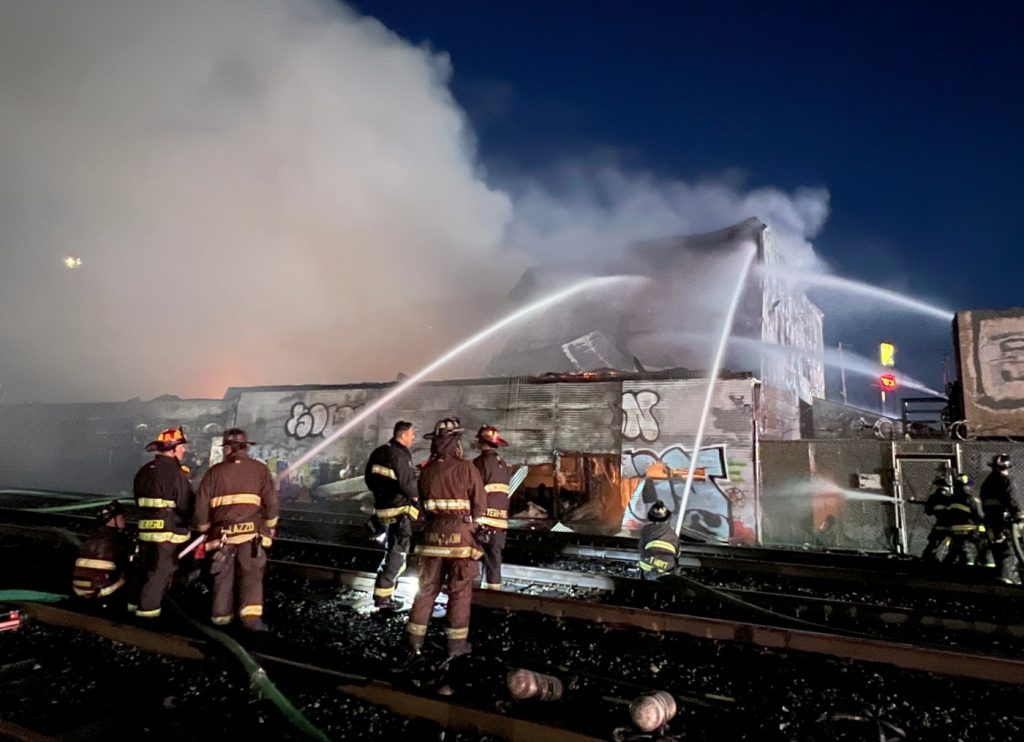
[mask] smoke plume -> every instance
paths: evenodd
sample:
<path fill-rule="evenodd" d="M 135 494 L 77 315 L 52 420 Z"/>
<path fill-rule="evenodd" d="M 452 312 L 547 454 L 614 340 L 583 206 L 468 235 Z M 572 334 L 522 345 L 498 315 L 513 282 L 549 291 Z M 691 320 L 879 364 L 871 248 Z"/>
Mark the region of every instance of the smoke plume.
<path fill-rule="evenodd" d="M 329 0 L 178 2 L 103 0 L 83 3 L 37 0 L 0 7 L 0 344 L 0 401 L 87 401 L 171 394 L 220 397 L 230 385 L 326 383 L 386 379 L 414 370 L 505 307 L 502 301 L 531 261 L 588 268 L 635 240 L 717 228 L 758 215 L 802 262 L 814 264 L 809 241 L 828 213 L 826 192 L 742 191 L 723 182 L 682 183 L 581 161 L 546 174 L 524 174 L 499 186 L 488 181 L 476 154 L 472 129 L 448 89 L 452 68 L 446 55 L 412 45 L 372 19 Z M 66 256 L 82 259 L 76 268 L 63 265 Z"/>

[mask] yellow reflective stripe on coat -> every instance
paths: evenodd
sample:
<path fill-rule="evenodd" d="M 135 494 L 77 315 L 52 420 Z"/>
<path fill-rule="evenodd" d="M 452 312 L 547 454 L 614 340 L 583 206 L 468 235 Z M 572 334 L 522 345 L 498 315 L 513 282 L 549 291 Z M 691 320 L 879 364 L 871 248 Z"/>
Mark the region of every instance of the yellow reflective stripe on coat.
<path fill-rule="evenodd" d="M 962 510 L 967 512 L 971 512 L 970 506 L 963 504 L 959 503 L 955 503 L 948 506 L 949 508 L 954 509 Z"/>
<path fill-rule="evenodd" d="M 381 465 L 375 465 L 377 464 L 371 466 L 371 473 L 397 480 L 397 476 L 394 470 L 388 467 Z"/>
<path fill-rule="evenodd" d="M 163 531 L 144 531 L 139 533 L 139 539 L 143 541 L 158 543 L 168 542 L 173 543 L 185 543 L 189 538 L 189 534 L 178 534 L 173 532 Z"/>
<path fill-rule="evenodd" d="M 402 515 L 408 514 L 412 520 L 417 520 L 419 515 L 419 510 L 414 506 L 408 505 L 398 507 L 381 509 L 375 509 L 375 514 L 383 525 L 390 525 Z"/>
<path fill-rule="evenodd" d="M 509 485 L 501 483 L 492 483 L 490 484 L 486 484 L 484 488 L 486 493 L 498 492 L 507 494 L 509 491 Z"/>
<path fill-rule="evenodd" d="M 677 546 L 669 542 L 661 540 L 653 540 L 644 545 L 645 550 L 652 550 L 667 551 L 675 554 L 677 551 Z"/>
<path fill-rule="evenodd" d="M 118 568 L 115 562 L 107 560 L 84 558 L 78 558 L 75 562 L 75 566 L 89 569 L 108 570 L 114 570 Z"/>
<path fill-rule="evenodd" d="M 275 517 L 270 519 L 265 520 L 265 525 L 270 528 L 276 528 L 279 521 L 279 517 Z"/>
<path fill-rule="evenodd" d="M 429 499 L 424 502 L 424 508 L 429 511 L 442 511 L 471 510 L 471 502 L 467 499 Z"/>
<path fill-rule="evenodd" d="M 157 508 L 176 508 L 176 501 L 158 498 L 139 498 L 136 504 L 140 507 Z"/>
<path fill-rule="evenodd" d="M 260 505 L 263 499 L 257 494 L 243 493 L 219 496 L 212 498 L 210 504 L 211 508 L 240 504 L 245 504 Z"/>
<path fill-rule="evenodd" d="M 455 558 L 462 558 L 479 559 L 484 553 L 480 550 L 470 546 L 452 547 L 421 545 L 414 548 L 415 553 L 428 557 Z"/>
<path fill-rule="evenodd" d="M 508 523 L 507 519 L 492 518 L 484 516 L 477 519 L 477 523 L 490 526 L 495 528 L 508 530 Z"/>

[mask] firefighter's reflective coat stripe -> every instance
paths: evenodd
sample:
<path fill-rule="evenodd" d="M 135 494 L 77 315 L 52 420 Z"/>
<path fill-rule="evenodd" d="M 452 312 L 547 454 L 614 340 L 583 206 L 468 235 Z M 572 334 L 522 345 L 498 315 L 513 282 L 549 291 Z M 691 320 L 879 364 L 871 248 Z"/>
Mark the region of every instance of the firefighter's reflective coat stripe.
<path fill-rule="evenodd" d="M 107 570 L 114 570 L 118 568 L 117 564 L 112 561 L 100 559 L 82 558 L 77 558 L 74 566 L 88 569 Z"/>
<path fill-rule="evenodd" d="M 644 546 L 645 550 L 651 550 L 666 551 L 676 555 L 678 547 L 674 544 L 667 541 L 659 540 L 653 540 L 648 542 Z"/>
<path fill-rule="evenodd" d="M 506 483 L 490 483 L 485 485 L 485 492 L 490 493 L 494 492 L 508 494 L 509 492 L 509 485 Z"/>
<path fill-rule="evenodd" d="M 466 499 L 427 499 L 423 504 L 426 511 L 431 512 L 441 512 L 452 513 L 457 511 L 466 513 L 470 512 L 472 506 L 470 500 Z"/>
<path fill-rule="evenodd" d="M 480 559 L 483 555 L 483 551 L 475 547 L 469 546 L 447 546 L 425 545 L 417 545 L 413 552 L 422 556 L 448 558 L 454 559 L 459 558 Z"/>
<path fill-rule="evenodd" d="M 73 581 L 73 589 L 76 595 L 83 597 L 105 597 L 115 592 L 125 585 L 125 580 L 121 577 L 115 582 L 98 590 L 92 587 L 90 582 L 77 580 Z"/>
<path fill-rule="evenodd" d="M 236 545 L 250 542 L 257 538 L 268 548 L 272 542 L 271 529 L 275 528 L 279 520 L 277 492 L 266 466 L 244 454 L 236 454 L 209 469 L 203 479 L 196 501 L 196 514 L 197 530 L 207 534 L 207 550 L 215 550 L 223 538 L 226 543 Z"/>
<path fill-rule="evenodd" d="M 477 519 L 477 523 L 499 529 L 506 530 L 508 529 L 508 520 L 505 518 L 496 518 L 488 516 L 484 516 Z"/>
<path fill-rule="evenodd" d="M 174 543 L 183 543 L 189 540 L 189 533 L 178 533 L 167 531 L 139 531 L 139 539 L 146 542 L 159 543 L 167 542 Z"/>
<path fill-rule="evenodd" d="M 411 507 L 418 495 L 415 469 L 410 451 L 392 438 L 388 443 L 378 447 L 371 453 L 364 471 L 364 478 L 367 486 L 373 494 L 378 518 L 397 518 L 403 514 L 409 514 L 412 518 L 411 512 L 399 513 L 393 516 L 382 516 L 381 512 L 406 507 Z"/>
<path fill-rule="evenodd" d="M 370 468 L 371 473 L 392 479 L 397 480 L 397 476 L 394 470 L 387 466 L 372 464 Z"/>
<path fill-rule="evenodd" d="M 407 515 L 413 520 L 417 520 L 419 516 L 419 511 L 415 506 L 409 505 L 404 505 L 399 507 L 375 509 L 375 514 L 383 525 L 390 525 L 403 515 Z"/>
<path fill-rule="evenodd" d="M 139 537 L 141 541 L 152 543 L 183 543 L 188 540 L 188 525 L 193 504 L 193 494 L 187 477 L 174 457 L 158 455 L 136 472 L 133 486 L 136 504 L 140 508 Z"/>
<path fill-rule="evenodd" d="M 142 508 L 173 508 L 177 505 L 173 500 L 169 500 L 158 498 L 143 497 L 137 499 L 137 505 Z"/>
<path fill-rule="evenodd" d="M 259 494 L 247 493 L 237 493 L 217 496 L 211 498 L 210 503 L 211 508 L 225 507 L 230 505 L 247 504 L 258 506 L 262 504 L 262 499 Z"/>

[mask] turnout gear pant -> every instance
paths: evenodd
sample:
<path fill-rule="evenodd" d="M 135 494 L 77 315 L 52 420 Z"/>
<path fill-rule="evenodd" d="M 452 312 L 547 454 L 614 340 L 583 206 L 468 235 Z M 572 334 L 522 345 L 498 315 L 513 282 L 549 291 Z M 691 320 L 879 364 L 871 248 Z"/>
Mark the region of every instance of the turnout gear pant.
<path fill-rule="evenodd" d="M 230 623 L 236 611 L 243 621 L 261 618 L 263 614 L 263 585 L 267 559 L 266 550 L 257 538 L 237 545 L 227 544 L 212 552 L 210 570 L 213 580 L 212 622 L 217 625 L 225 625 Z"/>
<path fill-rule="evenodd" d="M 483 551 L 482 574 L 481 586 L 485 589 L 500 589 L 502 585 L 501 567 L 502 563 L 502 552 L 506 542 L 506 531 L 502 529 L 495 529 L 491 532 L 489 540 L 481 545 Z"/>
<path fill-rule="evenodd" d="M 181 545 L 171 542 L 142 542 L 141 547 L 138 575 L 142 577 L 136 603 L 135 596 L 129 594 L 129 605 L 137 605 L 136 615 L 141 618 L 156 618 L 160 616 L 162 600 L 168 591 L 178 566 L 178 551 Z"/>
<path fill-rule="evenodd" d="M 1017 584 L 1020 582 L 1017 567 L 1017 559 L 1010 540 L 1011 536 L 1007 535 L 1006 537 L 991 544 L 991 552 L 994 559 L 999 570 L 999 578 L 1005 582 Z"/>
<path fill-rule="evenodd" d="M 407 627 L 413 649 L 421 649 L 425 640 L 429 619 L 443 582 L 447 580 L 448 605 L 447 610 L 448 627 L 447 632 L 449 656 L 466 654 L 470 648 L 468 640 L 473 583 L 477 575 L 477 562 L 471 558 L 455 559 L 436 557 L 425 557 L 420 560 L 419 575 L 420 587 L 412 606 Z"/>
<path fill-rule="evenodd" d="M 405 571 L 407 558 L 411 548 L 412 534 L 412 519 L 406 515 L 401 515 L 397 521 L 387 526 L 387 533 L 385 545 L 386 553 L 379 567 L 374 588 L 374 602 L 378 604 L 384 604 L 392 599 L 400 575 Z"/>
<path fill-rule="evenodd" d="M 973 566 L 977 562 L 978 550 L 973 533 L 955 533 L 933 530 L 929 537 L 925 550 L 922 556 L 923 559 L 945 564 Z"/>

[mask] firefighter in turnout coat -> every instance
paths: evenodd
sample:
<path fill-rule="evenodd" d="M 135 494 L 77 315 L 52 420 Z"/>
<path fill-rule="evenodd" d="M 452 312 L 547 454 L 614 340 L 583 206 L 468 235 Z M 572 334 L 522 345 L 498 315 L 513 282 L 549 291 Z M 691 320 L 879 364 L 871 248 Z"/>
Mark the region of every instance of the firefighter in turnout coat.
<path fill-rule="evenodd" d="M 506 542 L 508 522 L 510 467 L 499 457 L 497 449 L 508 445 L 494 426 L 484 425 L 478 430 L 477 439 L 481 454 L 474 459 L 473 463 L 481 473 L 487 498 L 486 513 L 476 521 L 489 529 L 480 541 L 483 552 L 482 587 L 486 589 L 500 589 L 502 584 L 501 574 L 502 552 Z"/>
<path fill-rule="evenodd" d="M 72 571 L 72 588 L 77 597 L 93 600 L 102 600 L 118 591 L 125 583 L 124 577 L 130 554 L 130 540 L 127 534 L 123 508 L 116 499 L 103 508 L 96 521 L 101 525 L 81 546 Z"/>
<path fill-rule="evenodd" d="M 267 559 L 266 550 L 271 544 L 278 522 L 278 498 L 270 473 L 266 466 L 248 456 L 247 449 L 251 443 L 242 429 L 232 428 L 224 433 L 225 460 L 208 470 L 201 483 L 196 503 L 196 521 L 198 530 L 206 535 L 206 548 L 213 580 L 212 622 L 217 625 L 229 625 L 236 610 L 244 628 L 255 631 L 266 631 L 263 619 L 263 584 Z"/>
<path fill-rule="evenodd" d="M 1024 516 L 1017 502 L 1014 484 L 1011 475 L 1012 462 L 1007 454 L 999 454 L 993 458 L 989 465 L 993 470 L 982 483 L 980 493 L 985 526 L 989 540 L 991 551 L 1000 570 L 999 579 L 1007 583 L 1016 584 L 1021 581 L 1017 573 L 1017 561 L 1011 541 L 1014 522 L 1020 523 Z"/>
<path fill-rule="evenodd" d="M 676 567 L 679 542 L 678 536 L 670 524 L 671 511 L 659 499 L 650 509 L 648 513 L 649 523 L 642 528 L 639 542 L 640 556 L 639 563 L 642 579 L 655 580 L 662 576 L 673 573 Z"/>
<path fill-rule="evenodd" d="M 162 430 L 156 440 L 146 445 L 146 451 L 156 452 L 156 456 L 138 471 L 134 480 L 135 502 L 140 511 L 138 524 L 140 555 L 132 593 L 129 597 L 128 608 L 140 618 L 152 619 L 160 616 L 162 600 L 169 589 L 178 565 L 178 553 L 182 544 L 189 539 L 189 524 L 194 504 L 194 495 L 187 475 L 188 469 L 181 464 L 186 452 L 187 440 L 181 426 Z"/>
<path fill-rule="evenodd" d="M 374 516 L 382 527 L 386 529 L 385 555 L 378 569 L 373 595 L 375 607 L 385 609 L 400 609 L 403 603 L 394 596 L 399 577 L 405 570 L 412 539 L 412 524 L 419 517 L 416 475 L 410 448 L 415 439 L 415 431 L 411 422 L 400 421 L 395 424 L 391 440 L 373 451 L 366 466 L 363 478 L 374 497 Z"/>
<path fill-rule="evenodd" d="M 979 532 L 984 533 L 980 515 L 976 510 L 968 489 L 963 481 L 957 481 L 952 485 L 944 474 L 933 481 L 936 488 L 925 503 L 924 512 L 936 519 L 923 555 L 924 559 L 944 563 L 974 565 L 977 557 L 977 539 Z"/>
<path fill-rule="evenodd" d="M 416 546 L 415 553 L 420 555 L 419 579 L 420 587 L 412 606 L 407 627 L 412 647 L 417 652 L 422 649 L 434 603 L 444 581 L 448 584 L 447 628 L 448 652 L 452 657 L 468 653 L 470 649 L 468 640 L 473 582 L 477 574 L 477 562 L 483 553 L 476 539 L 477 519 L 484 515 L 487 505 L 487 498 L 480 473 L 473 463 L 464 459 L 461 438 L 462 428 L 457 418 L 446 418 L 435 425 L 434 432 L 425 437 L 432 439 L 431 457 L 420 476 L 419 489 L 421 503 L 425 513 L 426 525 L 422 543 Z"/>

